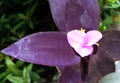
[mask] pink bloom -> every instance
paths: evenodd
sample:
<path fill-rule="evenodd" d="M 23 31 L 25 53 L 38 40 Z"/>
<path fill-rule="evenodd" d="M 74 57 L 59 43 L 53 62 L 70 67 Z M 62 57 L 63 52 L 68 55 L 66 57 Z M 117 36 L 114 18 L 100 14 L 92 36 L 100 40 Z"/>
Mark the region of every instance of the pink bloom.
<path fill-rule="evenodd" d="M 85 30 L 81 29 L 83 30 L 73 30 L 67 33 L 67 39 L 71 47 L 73 47 L 76 52 L 82 57 L 90 55 L 93 51 L 93 46 L 91 45 L 97 44 L 97 43 L 102 37 L 102 35 L 99 31 L 95 30 L 87 31 L 89 32 L 85 33 Z"/>

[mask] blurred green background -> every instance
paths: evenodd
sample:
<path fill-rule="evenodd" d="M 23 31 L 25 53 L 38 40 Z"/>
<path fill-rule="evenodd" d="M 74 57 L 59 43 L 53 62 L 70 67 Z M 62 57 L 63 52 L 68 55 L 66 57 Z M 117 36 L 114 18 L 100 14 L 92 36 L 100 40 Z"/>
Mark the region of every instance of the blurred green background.
<path fill-rule="evenodd" d="M 0 0 L 0 43 L 0 50 L 6 47 L 23 37 L 29 34 L 31 34 L 37 32 L 50 31 L 54 31 L 58 30 L 56 27 L 56 26 L 53 21 L 50 11 L 48 0 Z M 56 83 L 56 81 L 58 74 L 56 68 L 39 65 L 32 64 L 23 62 L 18 60 L 11 57 L 9 57 L 0 53 L 0 83 Z M 101 9 L 101 22 L 99 28 L 100 31 L 112 29 L 120 29 L 120 1 L 118 0 L 99 0 L 100 5 Z"/>

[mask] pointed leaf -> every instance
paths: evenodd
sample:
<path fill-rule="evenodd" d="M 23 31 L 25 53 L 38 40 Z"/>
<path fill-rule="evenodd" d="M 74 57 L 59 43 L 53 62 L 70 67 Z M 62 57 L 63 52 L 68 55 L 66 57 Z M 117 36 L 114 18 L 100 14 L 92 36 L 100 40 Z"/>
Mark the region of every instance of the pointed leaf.
<path fill-rule="evenodd" d="M 67 0 L 49 0 L 49 2 L 51 10 L 52 15 L 55 23 L 61 32 L 62 31 L 66 31 L 65 24 L 65 15 L 64 10 L 65 12 L 65 7 Z"/>
<path fill-rule="evenodd" d="M 23 71 L 23 75 L 24 83 L 31 83 L 30 74 L 29 72 L 31 72 L 25 67 Z"/>
<path fill-rule="evenodd" d="M 81 66 L 75 66 L 77 67 L 73 66 L 69 66 L 71 67 L 65 67 L 61 74 L 59 79 L 59 83 L 84 83 L 81 81 L 81 77 L 80 74 L 81 76 L 80 72 L 80 68 L 76 68 Z"/>
<path fill-rule="evenodd" d="M 23 38 L 17 42 L 16 42 L 7 48 L 3 49 L 2 52 L 6 54 L 16 58 L 27 62 L 31 62 L 31 63 L 47 65 L 52 66 L 60 66 L 71 65 L 79 63 L 80 59 L 80 57 L 78 57 L 74 51 L 70 46 L 68 43 L 67 38 L 67 37 L 66 33 L 62 32 L 40 32 L 38 33 L 37 33 L 27 36 Z"/>
<path fill-rule="evenodd" d="M 23 79 L 20 77 L 12 76 L 10 73 L 7 77 L 8 80 L 12 83 L 24 83 Z"/>
<path fill-rule="evenodd" d="M 65 13 L 66 27 L 67 31 L 69 31 L 75 29 L 80 29 L 82 27 L 88 31 L 89 30 L 97 29 L 99 24 L 100 18 L 100 11 L 99 7 L 98 0 L 69 0 L 67 3 Z"/>
<path fill-rule="evenodd" d="M 70 30 L 78 29 L 78 31 L 81 27 L 82 28 L 80 20 L 80 16 L 82 15 L 85 10 L 84 11 L 84 7 L 81 6 L 80 3 L 77 3 L 76 0 L 69 0 L 66 5 L 65 12 L 65 21 L 66 25 L 65 23 L 66 27 L 65 25 L 67 31 L 72 31 Z M 86 23 L 87 23 L 87 22 L 86 21 Z M 84 28 L 85 28 L 85 27 L 84 26 Z"/>
<path fill-rule="evenodd" d="M 0 80 L 4 79 L 5 77 L 11 73 L 11 71 L 7 70 L 4 72 L 0 73 Z"/>
<path fill-rule="evenodd" d="M 99 42 L 100 46 L 99 47 L 105 51 L 107 55 L 108 56 L 115 60 L 120 60 L 120 31 L 114 30 L 110 31 L 107 31 L 103 32 L 103 37 Z"/>
<path fill-rule="evenodd" d="M 86 20 L 85 21 L 86 24 L 82 24 L 84 26 L 88 28 L 91 30 L 91 29 L 97 29 L 99 25 L 100 22 L 100 7 L 99 7 L 99 3 L 98 0 L 79 0 L 83 8 L 86 10 L 84 11 L 85 14 L 83 14 L 83 16 L 80 17 L 83 17 L 81 20 L 84 20 L 84 17 L 87 17 L 87 14 L 88 14 L 88 18 L 87 19 L 85 18 Z M 88 23 L 88 25 L 87 26 L 85 26 Z M 91 22 L 90 22 L 90 19 L 91 19 Z M 89 27 L 87 27 L 89 25 Z M 90 19 L 89 19 L 90 16 Z M 92 22 L 92 24 L 91 23 Z M 89 24 L 90 23 L 90 25 Z M 88 22 L 89 22 L 89 23 Z M 83 27 L 84 28 L 84 27 Z M 90 28 L 89 27 L 90 27 Z M 88 29 L 87 29 L 88 30 Z"/>
<path fill-rule="evenodd" d="M 89 65 L 89 82 L 92 83 L 98 83 L 98 82 L 103 76 L 107 74 L 115 71 L 115 66 L 114 62 L 111 58 L 107 56 L 107 54 L 103 49 L 99 48 L 98 47 L 97 54 L 96 55 L 92 55 L 90 56 Z"/>
<path fill-rule="evenodd" d="M 90 30 L 97 29 L 99 24 L 100 18 L 100 11 L 99 7 L 98 0 L 49 0 L 51 10 L 53 18 L 55 22 L 59 29 L 59 30 L 64 31 L 69 31 L 75 29 L 80 29 L 82 27 L 86 29 L 87 31 Z"/>
<path fill-rule="evenodd" d="M 6 57 L 5 60 L 7 66 L 10 71 L 16 75 L 21 76 L 21 72 L 20 71 L 17 67 L 12 61 L 12 59 L 11 61 L 9 57 Z"/>

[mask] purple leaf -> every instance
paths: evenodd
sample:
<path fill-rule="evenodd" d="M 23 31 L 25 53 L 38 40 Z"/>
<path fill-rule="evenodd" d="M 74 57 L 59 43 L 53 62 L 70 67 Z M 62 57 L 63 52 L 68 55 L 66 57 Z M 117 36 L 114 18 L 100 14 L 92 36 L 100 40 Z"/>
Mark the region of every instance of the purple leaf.
<path fill-rule="evenodd" d="M 80 29 L 82 27 L 88 31 L 89 30 L 97 29 L 99 24 L 100 18 L 100 11 L 99 7 L 98 0 L 49 0 L 51 10 L 53 18 L 56 24 L 59 29 L 59 30 L 64 31 L 70 31 L 76 29 Z"/>
<path fill-rule="evenodd" d="M 6 54 L 21 60 L 32 63 L 45 65 L 52 66 L 61 66 L 72 65 L 76 64 L 80 62 L 80 57 L 77 56 L 73 50 L 69 45 L 67 40 L 67 36 L 66 33 L 62 32 L 41 32 L 37 33 L 27 36 L 23 38 L 17 42 L 16 42 L 10 46 L 2 50 L 2 52 Z"/>
<path fill-rule="evenodd" d="M 85 11 L 81 5 L 81 4 L 76 2 L 76 0 L 69 0 L 66 5 L 65 12 L 65 23 L 66 21 L 65 26 L 67 31 L 72 31 L 70 30 L 78 29 L 78 31 L 81 27 L 82 28 L 81 24 L 82 26 L 80 19 L 80 17 L 84 12 Z M 86 29 L 86 27 L 82 27 L 85 29 Z M 87 23 L 87 22 L 86 21 L 86 23 Z"/>
<path fill-rule="evenodd" d="M 110 31 L 107 31 L 103 32 L 103 37 L 99 42 L 101 50 L 102 49 L 106 52 L 107 56 L 108 56 L 115 60 L 120 60 L 120 31 L 114 30 Z"/>
<path fill-rule="evenodd" d="M 85 10 L 83 16 L 81 16 L 83 19 L 84 20 L 84 16 L 86 20 L 84 21 L 85 23 L 82 25 L 85 26 L 86 23 L 88 23 L 89 24 L 90 23 L 89 27 L 90 27 L 90 31 L 92 28 L 97 29 L 99 25 L 100 22 L 100 7 L 99 7 L 99 3 L 98 0 L 77 0 L 80 1 L 81 4 L 83 8 L 84 7 Z M 91 18 L 92 24 L 90 23 L 89 17 Z M 88 18 L 86 18 L 87 17 L 87 13 L 89 15 Z M 81 19 L 82 20 L 82 19 Z M 87 21 L 87 22 L 86 22 Z M 89 23 L 88 22 L 89 22 Z M 88 26 L 88 25 L 87 26 Z M 92 27 L 93 26 L 93 27 Z"/>
<path fill-rule="evenodd" d="M 67 3 L 66 8 L 65 15 L 66 13 L 65 17 L 66 23 L 66 27 L 67 31 L 68 31 L 81 28 L 82 27 L 88 31 L 88 30 L 92 30 L 97 29 L 100 21 L 100 11 L 99 7 L 98 0 L 69 0 Z"/>
<path fill-rule="evenodd" d="M 89 75 L 88 73 L 89 81 L 88 79 L 89 83 L 98 83 L 98 82 L 101 78 L 107 74 L 115 71 L 115 65 L 113 60 L 109 57 L 108 57 L 106 52 L 102 49 L 98 47 L 97 54 L 95 55 L 91 55 L 90 58 L 89 62 L 89 66 L 88 71 L 89 69 Z"/>
<path fill-rule="evenodd" d="M 78 64 L 78 66 L 76 65 L 76 67 L 75 66 L 65 67 L 60 76 L 60 74 L 59 83 L 84 83 L 81 81 L 81 74 L 80 73 L 79 67 L 81 66 Z M 78 67 L 78 68 L 77 68 Z"/>
<path fill-rule="evenodd" d="M 65 11 L 65 7 L 67 0 L 49 0 L 49 2 L 51 10 L 52 15 L 55 23 L 60 31 L 66 31 L 65 24 L 65 13 L 64 13 Z"/>

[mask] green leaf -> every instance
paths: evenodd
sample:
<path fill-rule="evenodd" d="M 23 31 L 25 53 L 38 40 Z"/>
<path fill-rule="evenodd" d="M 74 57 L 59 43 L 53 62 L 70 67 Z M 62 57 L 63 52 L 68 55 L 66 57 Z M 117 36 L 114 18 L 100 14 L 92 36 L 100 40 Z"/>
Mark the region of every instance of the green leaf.
<path fill-rule="evenodd" d="M 23 79 L 21 77 L 11 76 L 13 75 L 8 75 L 7 78 L 11 83 L 24 83 Z M 26 83 L 27 83 L 27 82 L 26 81 Z"/>
<path fill-rule="evenodd" d="M 27 68 L 28 71 L 30 72 L 32 70 L 33 64 L 29 64 Z"/>
<path fill-rule="evenodd" d="M 111 3 L 115 3 L 119 1 L 117 0 L 107 0 L 107 2 L 113 4 Z"/>
<path fill-rule="evenodd" d="M 22 21 L 20 22 L 14 26 L 12 30 L 11 31 L 12 33 L 16 33 L 16 29 L 17 30 L 23 26 L 24 22 L 25 21 Z"/>
<path fill-rule="evenodd" d="M 120 4 L 113 4 L 110 6 L 107 5 L 103 8 L 119 8 L 120 6 Z"/>
<path fill-rule="evenodd" d="M 28 0 L 22 3 L 24 4 L 21 5 L 26 5 L 32 3 L 33 0 Z"/>
<path fill-rule="evenodd" d="M 37 73 L 33 72 L 30 72 L 30 76 L 32 80 L 36 80 L 40 79 L 40 77 Z"/>
<path fill-rule="evenodd" d="M 0 54 L 0 60 L 1 62 L 4 58 L 3 54 L 1 52 Z"/>
<path fill-rule="evenodd" d="M 34 23 L 31 21 L 29 21 L 29 26 L 32 30 L 34 27 Z"/>
<path fill-rule="evenodd" d="M 28 8 L 27 16 L 30 17 L 32 16 L 37 6 L 38 2 L 37 0 L 29 10 Z"/>
<path fill-rule="evenodd" d="M 111 16 L 107 16 L 105 20 L 104 19 L 103 24 L 107 26 L 108 28 L 113 22 L 112 17 Z"/>
<path fill-rule="evenodd" d="M 19 67 L 23 65 L 24 63 L 25 62 L 19 60 L 16 62 L 16 66 Z"/>
<path fill-rule="evenodd" d="M 11 71 L 7 70 L 4 72 L 0 73 L 0 80 L 4 78 L 9 74 L 11 73 L 9 72 Z"/>
<path fill-rule="evenodd" d="M 3 14 L 0 19 L 0 22 L 3 23 L 7 21 L 9 19 L 5 18 L 5 14 Z"/>
<path fill-rule="evenodd" d="M 27 19 L 27 15 L 26 17 L 23 13 L 18 13 L 18 17 L 21 19 L 26 20 Z"/>
<path fill-rule="evenodd" d="M 21 76 L 20 70 L 19 70 L 15 64 L 11 61 L 9 57 L 6 57 L 5 60 L 6 64 L 8 68 L 12 73 L 16 75 Z"/>
<path fill-rule="evenodd" d="M 31 83 L 30 75 L 29 72 L 26 67 L 25 67 L 23 71 L 23 75 L 24 83 Z"/>
<path fill-rule="evenodd" d="M 17 35 L 19 39 L 23 37 L 25 35 L 26 31 L 25 30 L 21 32 L 20 31 L 19 35 Z"/>

